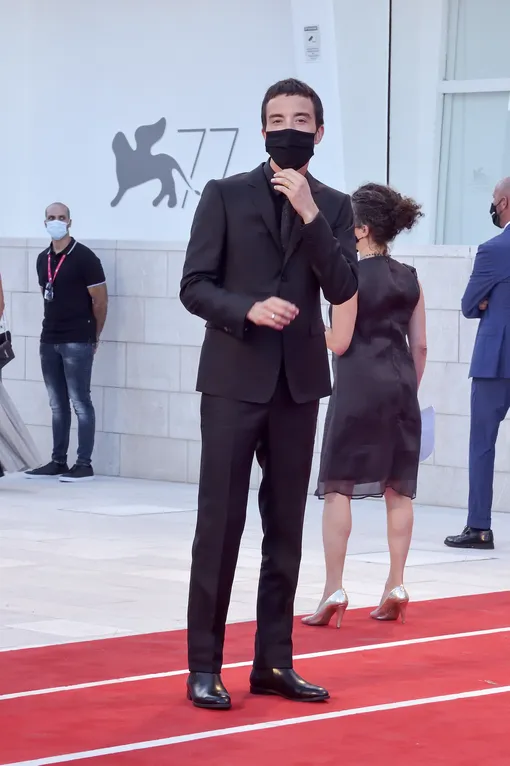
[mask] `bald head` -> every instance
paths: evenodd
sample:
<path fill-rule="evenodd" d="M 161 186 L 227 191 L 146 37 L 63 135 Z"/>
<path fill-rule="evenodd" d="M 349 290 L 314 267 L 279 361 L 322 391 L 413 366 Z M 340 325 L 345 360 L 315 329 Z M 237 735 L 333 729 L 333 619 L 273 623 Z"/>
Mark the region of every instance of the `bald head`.
<path fill-rule="evenodd" d="M 499 181 L 494 190 L 493 197 L 493 203 L 491 209 L 491 213 L 494 224 L 500 228 L 504 228 L 510 221 L 510 177 L 507 177 Z"/>
<path fill-rule="evenodd" d="M 68 222 L 70 221 L 70 211 L 69 207 L 64 204 L 59 202 L 56 202 L 49 205 L 46 209 L 45 213 L 45 217 L 46 221 L 51 220 L 62 220 Z"/>
<path fill-rule="evenodd" d="M 510 196 L 510 177 L 506 177 L 497 184 L 495 188 L 495 196 L 499 196 L 504 195 Z"/>

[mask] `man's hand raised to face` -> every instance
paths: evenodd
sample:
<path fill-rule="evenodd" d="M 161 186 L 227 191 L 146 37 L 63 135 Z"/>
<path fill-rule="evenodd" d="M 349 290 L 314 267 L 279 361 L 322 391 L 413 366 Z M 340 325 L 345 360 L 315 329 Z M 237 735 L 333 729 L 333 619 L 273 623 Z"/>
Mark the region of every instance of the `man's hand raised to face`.
<path fill-rule="evenodd" d="M 299 312 L 298 308 L 290 303 L 277 297 L 270 297 L 264 301 L 255 303 L 247 315 L 247 319 L 257 326 L 266 326 L 276 330 L 282 330 L 287 326 L 295 319 Z"/>
<path fill-rule="evenodd" d="M 300 173 L 292 169 L 276 171 L 271 180 L 276 190 L 284 194 L 289 200 L 294 209 L 301 217 L 305 224 L 311 223 L 317 215 L 319 210 L 313 199 L 307 179 Z"/>

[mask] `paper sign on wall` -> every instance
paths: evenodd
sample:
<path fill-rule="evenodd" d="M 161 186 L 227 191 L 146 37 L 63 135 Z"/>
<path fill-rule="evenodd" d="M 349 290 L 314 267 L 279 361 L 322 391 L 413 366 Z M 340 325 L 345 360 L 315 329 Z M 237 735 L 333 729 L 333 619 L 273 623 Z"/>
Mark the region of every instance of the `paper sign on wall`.
<path fill-rule="evenodd" d="M 317 62 L 320 58 L 320 32 L 318 24 L 313 26 L 308 26 L 304 27 L 305 60 L 308 62 Z"/>

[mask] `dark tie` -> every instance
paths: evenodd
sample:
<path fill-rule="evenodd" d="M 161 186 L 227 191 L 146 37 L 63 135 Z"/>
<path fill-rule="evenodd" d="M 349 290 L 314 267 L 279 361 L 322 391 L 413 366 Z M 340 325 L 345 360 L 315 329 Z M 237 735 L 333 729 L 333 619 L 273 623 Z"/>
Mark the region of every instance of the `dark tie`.
<path fill-rule="evenodd" d="M 281 240 L 283 251 L 286 252 L 288 248 L 289 244 L 294 221 L 294 210 L 289 200 L 286 198 L 283 204 L 281 216 L 280 233 Z"/>

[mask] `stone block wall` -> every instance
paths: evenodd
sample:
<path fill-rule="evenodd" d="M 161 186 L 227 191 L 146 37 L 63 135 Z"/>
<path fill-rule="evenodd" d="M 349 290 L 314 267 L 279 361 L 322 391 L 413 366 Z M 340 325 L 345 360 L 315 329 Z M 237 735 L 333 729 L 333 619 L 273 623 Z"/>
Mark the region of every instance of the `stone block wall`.
<path fill-rule="evenodd" d="M 428 350 L 428 361 L 420 392 L 421 406 L 434 406 L 436 413 L 436 438 L 434 455 L 421 466 L 418 499 L 421 503 L 442 506 L 466 507 L 468 494 L 468 458 L 470 391 L 469 368 L 478 320 L 465 320 L 460 311 L 461 298 L 472 270 L 477 247 L 430 246 L 395 250 L 395 257 L 414 265 L 417 270 L 424 292 L 427 310 Z M 510 424 L 508 420 L 502 423 L 498 439 L 494 488 L 494 510 L 510 511 L 508 492 L 510 488 Z"/>
<path fill-rule="evenodd" d="M 198 476 L 200 455 L 199 396 L 194 392 L 197 365 L 204 332 L 203 322 L 187 313 L 177 299 L 184 254 L 184 243 L 101 242 L 85 241 L 102 260 L 107 276 L 110 298 L 109 316 L 94 368 L 93 397 L 96 405 L 98 430 L 94 463 L 97 471 L 108 475 L 196 483 Z M 477 322 L 464 320 L 459 312 L 460 300 L 471 271 L 475 248 L 430 247 L 412 248 L 395 250 L 395 257 L 416 267 L 425 293 L 428 317 L 429 359 L 420 395 L 423 406 L 433 405 L 437 413 L 436 453 L 421 468 L 419 500 L 427 504 L 463 507 L 467 501 L 467 457 L 469 422 L 469 391 L 468 368 Z M 17 359 L 4 369 L 4 383 L 30 429 L 45 459 L 49 457 L 51 446 L 50 413 L 39 364 L 38 345 L 42 315 L 42 301 L 35 273 L 35 259 L 47 243 L 43 240 L 0 240 L 0 265 Z M 506 496 L 510 478 L 510 429 L 506 421 L 500 430 L 495 487 L 495 509 L 507 510 Z M 327 401 L 321 403 L 311 486 L 314 490 Z M 252 487 L 258 486 L 259 468 L 253 467 Z M 76 434 L 73 428 L 72 450 L 76 445 Z"/>

